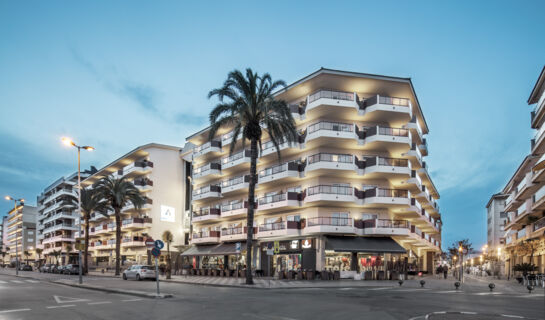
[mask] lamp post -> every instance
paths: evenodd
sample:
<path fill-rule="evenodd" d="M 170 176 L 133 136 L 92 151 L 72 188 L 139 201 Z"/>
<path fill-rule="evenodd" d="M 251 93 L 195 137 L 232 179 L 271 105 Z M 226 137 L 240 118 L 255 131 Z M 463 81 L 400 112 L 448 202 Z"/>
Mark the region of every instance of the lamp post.
<path fill-rule="evenodd" d="M 461 271 L 459 277 L 459 281 L 463 283 L 463 248 L 461 244 L 458 249 L 458 250 L 460 254 L 460 267 Z"/>
<path fill-rule="evenodd" d="M 18 210 L 17 205 L 18 201 L 19 203 L 19 204 L 24 206 L 24 202 L 25 200 L 23 198 L 17 199 L 10 196 L 5 196 L 5 199 L 9 201 L 14 201 L 14 211 L 16 215 Z M 18 276 L 19 267 L 18 250 L 17 232 L 17 228 L 16 227 L 15 238 L 16 258 L 16 276 Z M 21 228 L 22 232 L 21 233 L 21 237 L 23 240 L 23 228 Z"/>
<path fill-rule="evenodd" d="M 80 160 L 80 152 L 82 148 L 88 151 L 93 151 L 95 147 L 87 146 L 78 146 L 72 139 L 65 137 L 61 139 L 63 143 L 68 146 L 72 146 L 77 148 L 78 174 L 78 206 L 79 226 L 78 236 L 81 237 L 82 228 L 81 227 L 81 219 L 82 221 L 81 212 L 81 183 Z M 82 284 L 82 257 L 81 242 L 80 242 L 78 253 L 79 278 L 79 284 Z"/>

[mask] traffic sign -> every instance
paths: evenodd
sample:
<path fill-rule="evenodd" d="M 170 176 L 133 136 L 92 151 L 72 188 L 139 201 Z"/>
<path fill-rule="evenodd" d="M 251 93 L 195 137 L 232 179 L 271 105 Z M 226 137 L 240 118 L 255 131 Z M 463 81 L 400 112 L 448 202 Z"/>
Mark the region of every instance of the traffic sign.
<path fill-rule="evenodd" d="M 163 241 L 159 240 L 156 240 L 154 243 L 155 248 L 161 249 L 165 246 L 164 245 Z"/>
<path fill-rule="evenodd" d="M 278 254 L 280 252 L 280 248 L 279 241 L 274 241 L 274 253 Z"/>
<path fill-rule="evenodd" d="M 155 257 L 157 258 L 158 257 L 162 254 L 161 253 L 160 249 L 156 248 L 154 248 L 151 250 L 151 254 Z"/>
<path fill-rule="evenodd" d="M 155 247 L 155 243 L 153 239 L 151 238 L 147 238 L 145 242 L 146 247 L 149 249 L 151 249 Z"/>
<path fill-rule="evenodd" d="M 241 251 L 241 243 L 239 242 L 238 241 L 235 245 L 235 250 L 238 255 Z"/>

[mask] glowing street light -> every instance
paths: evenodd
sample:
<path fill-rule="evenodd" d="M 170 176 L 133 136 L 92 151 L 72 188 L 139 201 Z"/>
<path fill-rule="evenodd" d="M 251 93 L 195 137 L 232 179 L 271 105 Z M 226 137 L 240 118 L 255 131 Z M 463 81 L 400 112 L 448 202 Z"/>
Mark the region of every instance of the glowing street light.
<path fill-rule="evenodd" d="M 80 154 L 81 148 L 88 151 L 92 151 L 96 149 L 91 146 L 80 146 L 76 144 L 73 140 L 67 137 L 64 137 L 60 139 L 64 144 L 68 146 L 72 146 L 77 148 L 78 156 L 78 215 L 80 220 L 79 227 L 79 236 L 81 237 L 82 230 L 81 227 L 81 181 L 80 160 Z M 79 275 L 79 284 L 82 284 L 82 251 L 80 246 L 78 253 Z"/>

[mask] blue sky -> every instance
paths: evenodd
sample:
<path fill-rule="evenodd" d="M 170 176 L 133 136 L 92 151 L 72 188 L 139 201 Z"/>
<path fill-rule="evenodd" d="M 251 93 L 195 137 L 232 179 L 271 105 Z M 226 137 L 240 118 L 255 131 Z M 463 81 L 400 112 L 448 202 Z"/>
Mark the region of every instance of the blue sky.
<path fill-rule="evenodd" d="M 75 170 L 75 150 L 65 149 L 58 138 L 67 134 L 79 142 L 96 146 L 96 152 L 83 154 L 83 165 L 102 166 L 136 146 L 151 142 L 183 146 L 185 137 L 204 126 L 213 103 L 206 98 L 208 91 L 219 86 L 231 69 L 249 67 L 290 83 L 322 67 L 412 78 L 430 129 L 428 165 L 441 195 L 440 204 L 444 222 L 443 247 L 458 239 L 468 237 L 479 247 L 486 241 L 485 207 L 490 195 L 500 190 L 530 148 L 529 108 L 526 101 L 541 69 L 545 63 L 543 34 L 545 30 L 544 1 L 335 1 L 277 1 L 266 4 L 255 1 L 194 2 L 108 1 L 83 2 L 65 1 L 1 1 L 0 6 L 0 166 L 0 193 L 24 197 L 34 204 L 36 195 L 54 180 Z M 11 204 L 4 200 L 0 205 L 1 214 L 9 210 Z"/>

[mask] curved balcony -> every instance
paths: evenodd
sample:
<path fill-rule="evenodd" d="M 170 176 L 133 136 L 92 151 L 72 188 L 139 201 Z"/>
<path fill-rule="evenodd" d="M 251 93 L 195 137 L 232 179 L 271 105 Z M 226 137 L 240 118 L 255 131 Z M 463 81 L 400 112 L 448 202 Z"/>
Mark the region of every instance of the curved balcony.
<path fill-rule="evenodd" d="M 125 248 L 134 247 L 143 247 L 145 246 L 145 242 L 143 237 L 129 237 L 127 238 L 123 238 L 121 243 L 121 247 L 127 247 Z"/>
<path fill-rule="evenodd" d="M 221 158 L 221 166 L 223 174 L 228 174 L 236 170 L 248 170 L 250 166 L 251 158 L 251 150 L 242 150 L 237 152 L 232 155 Z"/>
<path fill-rule="evenodd" d="M 222 195 L 232 195 L 237 194 L 243 192 L 247 192 L 248 186 L 249 188 L 250 175 L 241 175 L 221 182 L 221 191 Z"/>
<path fill-rule="evenodd" d="M 364 207 L 395 208 L 401 208 L 409 206 L 411 202 L 409 196 L 410 198 L 410 194 L 407 190 L 395 189 L 377 188 L 373 188 L 358 192 L 359 203 Z"/>
<path fill-rule="evenodd" d="M 305 177 L 321 176 L 329 174 L 337 176 L 347 176 L 354 175 L 357 169 L 353 155 L 347 154 L 318 153 L 307 157 L 305 172 Z"/>
<path fill-rule="evenodd" d="M 422 185 L 422 181 L 420 177 L 415 170 L 410 170 L 410 177 L 406 180 L 401 182 L 401 184 L 405 186 L 416 198 L 421 198 L 421 194 L 424 192 L 425 186 Z"/>
<path fill-rule="evenodd" d="M 135 230 L 147 228 L 147 227 L 151 227 L 152 222 L 152 218 L 132 218 L 128 219 L 124 219 L 122 222 L 122 230 Z"/>
<path fill-rule="evenodd" d="M 207 231 L 203 232 L 193 233 L 191 241 L 192 244 L 208 244 L 219 243 L 220 241 L 220 231 Z"/>
<path fill-rule="evenodd" d="M 347 148 L 353 148 L 356 144 L 358 140 L 355 130 L 356 126 L 352 123 L 346 123 L 322 121 L 320 122 L 314 123 L 308 126 L 306 131 L 307 135 L 305 141 L 305 148 L 312 149 L 316 147 L 333 146 L 340 148 L 342 147 Z"/>
<path fill-rule="evenodd" d="M 218 156 L 222 151 L 222 145 L 220 141 L 213 140 L 205 143 L 200 146 L 194 148 L 193 151 L 193 159 L 198 161 L 199 162 L 205 161 L 207 158 Z"/>
<path fill-rule="evenodd" d="M 128 178 L 131 177 L 148 174 L 152 171 L 153 166 L 153 162 L 146 160 L 142 160 L 140 161 L 136 161 L 130 164 L 119 170 L 118 169 L 118 174 L 122 175 Z"/>
<path fill-rule="evenodd" d="M 378 156 L 374 157 L 365 157 L 361 160 L 356 158 L 357 173 L 368 179 L 378 179 L 387 178 L 392 184 L 400 184 L 411 175 L 411 168 L 408 159 L 381 157 Z"/>
<path fill-rule="evenodd" d="M 201 184 L 206 182 L 212 179 L 215 179 L 221 176 L 221 164 L 219 163 L 211 162 L 197 168 L 193 169 L 193 175 L 192 182 L 195 184 Z"/>
<path fill-rule="evenodd" d="M 257 235 L 257 239 L 265 238 L 283 236 L 296 236 L 301 234 L 300 229 L 301 225 L 300 222 L 294 221 L 284 221 L 280 222 L 263 224 L 259 225 Z"/>
<path fill-rule="evenodd" d="M 299 207 L 300 206 L 299 202 L 302 197 L 300 193 L 294 192 L 289 192 L 285 193 L 265 196 L 258 199 L 258 206 L 257 211 L 263 211 L 272 212 L 282 210 L 289 208 Z"/>
<path fill-rule="evenodd" d="M 407 236 L 410 232 L 410 222 L 406 220 L 375 219 L 369 220 L 359 220 L 355 222 L 356 231 L 359 235 L 388 236 Z"/>
<path fill-rule="evenodd" d="M 365 127 L 360 130 L 360 129 L 356 127 L 356 133 L 358 137 L 358 144 L 360 149 L 365 150 L 374 150 L 387 151 L 388 153 L 400 156 L 410 150 L 412 144 L 410 132 L 406 129 L 377 126 Z"/>
<path fill-rule="evenodd" d="M 306 116 L 308 117 L 317 118 L 335 112 L 336 116 L 340 118 L 344 118 L 348 119 L 356 116 L 359 108 L 359 106 L 356 100 L 356 94 L 353 92 L 346 92 L 333 90 L 321 89 L 309 95 L 306 102 Z"/>
<path fill-rule="evenodd" d="M 231 204 L 226 204 L 221 206 L 221 216 L 222 218 L 229 217 L 237 217 L 246 216 L 248 208 L 248 202 L 246 201 L 238 201 L 240 202 L 229 203 Z"/>
<path fill-rule="evenodd" d="M 258 185 L 262 185 L 273 186 L 279 184 L 283 184 L 287 182 L 295 181 L 300 178 L 300 172 L 304 170 L 305 165 L 299 163 L 293 162 L 290 162 L 279 165 L 272 166 L 258 171 Z"/>
<path fill-rule="evenodd" d="M 322 233 L 331 234 L 354 234 L 355 230 L 352 218 L 332 217 L 313 217 L 311 218 L 307 218 L 305 222 L 305 226 L 303 230 L 303 234 L 324 234 Z"/>
<path fill-rule="evenodd" d="M 409 99 L 376 95 L 374 95 L 360 102 L 359 114 L 363 116 L 365 121 L 374 122 L 402 123 L 410 120 L 412 115 L 412 105 Z"/>
<path fill-rule="evenodd" d="M 423 164 L 423 160 L 422 159 L 423 157 L 420 151 L 417 147 L 415 143 L 411 143 L 411 148 L 406 152 L 402 153 L 402 156 L 409 159 L 411 162 L 413 170 L 414 169 L 418 169 L 422 168 Z"/>
<path fill-rule="evenodd" d="M 243 241 L 247 239 L 247 234 L 248 230 L 247 227 L 237 227 L 233 228 L 225 228 L 221 230 L 221 232 L 220 241 L 224 242 L 235 241 Z M 258 229 L 254 227 L 253 235 L 253 239 L 256 239 L 257 230 Z"/>
<path fill-rule="evenodd" d="M 193 191 L 192 195 L 193 201 L 206 200 L 204 199 L 220 198 L 221 196 L 221 187 L 216 185 L 210 185 L 199 188 Z"/>
<path fill-rule="evenodd" d="M 403 126 L 403 128 L 408 129 L 409 129 L 416 144 L 420 145 L 425 143 L 424 140 L 422 130 L 415 116 L 413 116 L 413 118 L 407 124 Z"/>
<path fill-rule="evenodd" d="M 196 222 L 211 221 L 219 219 L 221 217 L 221 213 L 219 208 L 201 208 L 200 210 L 192 212 L 192 222 Z"/>
<path fill-rule="evenodd" d="M 347 186 L 327 185 L 318 185 L 316 186 L 308 187 L 305 191 L 302 197 L 305 203 L 325 203 L 340 202 L 351 203 L 355 204 L 356 200 L 355 189 L 352 187 Z"/>

